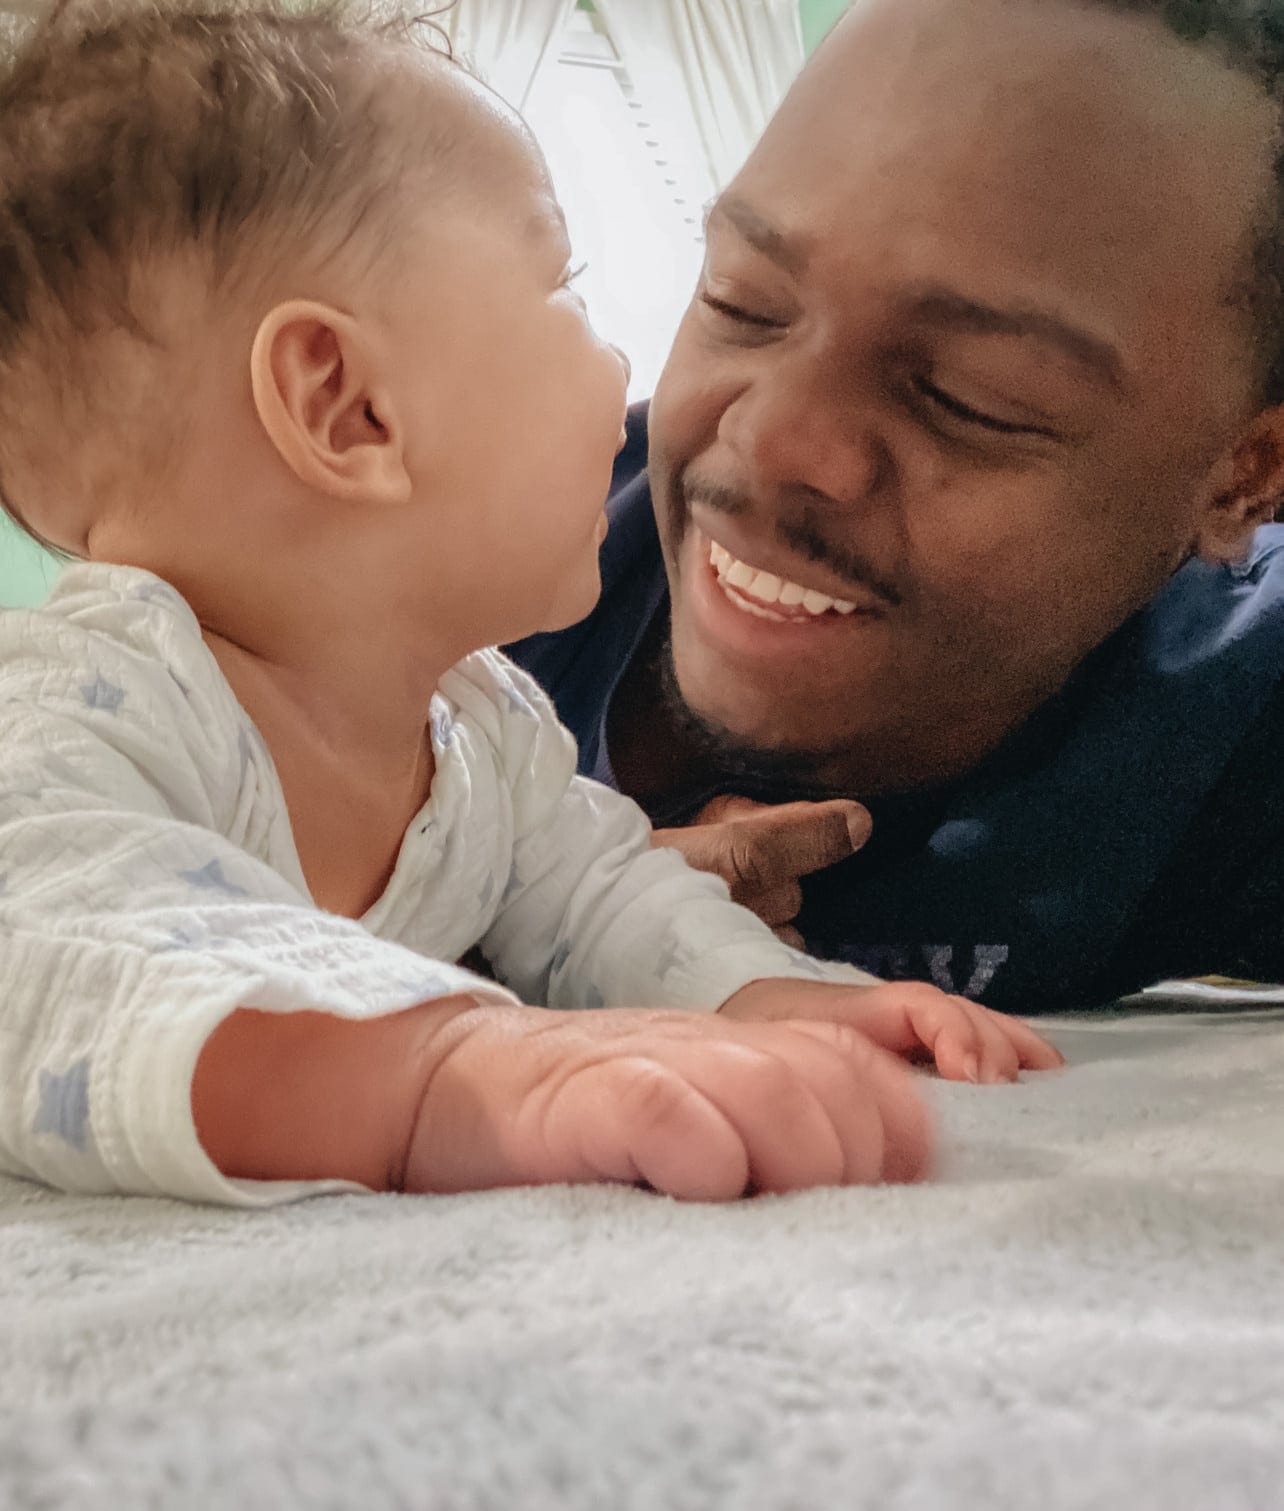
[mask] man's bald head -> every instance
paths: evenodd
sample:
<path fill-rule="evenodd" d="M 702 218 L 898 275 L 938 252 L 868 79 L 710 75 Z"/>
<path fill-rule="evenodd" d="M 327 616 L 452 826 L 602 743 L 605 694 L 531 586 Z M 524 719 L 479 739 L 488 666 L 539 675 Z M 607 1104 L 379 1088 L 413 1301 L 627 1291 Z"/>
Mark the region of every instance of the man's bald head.
<path fill-rule="evenodd" d="M 1265 406 L 1284 402 L 1284 5 L 1278 0 L 1090 0 L 1112 11 L 1154 17 L 1179 39 L 1216 56 L 1230 70 L 1251 82 L 1271 104 L 1275 132 L 1259 142 L 1269 159 L 1269 173 L 1248 229 L 1243 265 L 1231 270 L 1230 297 L 1240 300 L 1249 322 L 1254 349 L 1258 401 Z"/>
<path fill-rule="evenodd" d="M 837 143 L 879 133 L 883 114 L 906 148 L 916 128 L 925 151 L 982 159 L 956 181 L 967 184 L 979 215 L 1005 191 L 1024 239 L 1075 242 L 1080 275 L 1100 285 L 1130 274 L 1129 256 L 1160 273 L 1165 253 L 1191 286 L 1208 271 L 1205 289 L 1251 346 L 1252 398 L 1260 407 L 1284 400 L 1284 165 L 1280 124 L 1284 98 L 1284 3 L 1280 0 L 915 0 L 907 14 L 898 0 L 856 0 L 787 101 L 762 143 L 765 154 L 795 151 L 796 138 L 826 121 L 829 131 L 817 147 L 837 160 Z"/>

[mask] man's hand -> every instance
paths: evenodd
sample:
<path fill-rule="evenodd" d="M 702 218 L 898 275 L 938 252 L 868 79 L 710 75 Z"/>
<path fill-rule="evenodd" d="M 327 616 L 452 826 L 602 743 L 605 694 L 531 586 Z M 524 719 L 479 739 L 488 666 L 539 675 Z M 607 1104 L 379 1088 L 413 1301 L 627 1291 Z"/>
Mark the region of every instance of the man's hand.
<path fill-rule="evenodd" d="M 882 1048 L 907 1058 L 932 1060 L 943 1078 L 989 1084 L 1016 1080 L 1019 1071 L 1056 1069 L 1065 1062 L 1060 1053 L 1020 1020 L 998 1013 L 920 982 L 891 983 L 875 986 L 844 986 L 777 978 L 753 982 L 723 1003 L 720 1014 L 744 1022 L 813 1019 L 853 1026 Z"/>
<path fill-rule="evenodd" d="M 690 827 L 655 831 L 653 844 L 677 849 L 693 867 L 719 875 L 728 883 L 734 900 L 752 910 L 786 942 L 801 948 L 802 940 L 790 926 L 802 904 L 800 877 L 845 859 L 861 847 L 869 836 L 871 825 L 867 811 L 855 801 L 841 800 L 765 805 L 737 796 L 722 796 L 707 804 Z"/>

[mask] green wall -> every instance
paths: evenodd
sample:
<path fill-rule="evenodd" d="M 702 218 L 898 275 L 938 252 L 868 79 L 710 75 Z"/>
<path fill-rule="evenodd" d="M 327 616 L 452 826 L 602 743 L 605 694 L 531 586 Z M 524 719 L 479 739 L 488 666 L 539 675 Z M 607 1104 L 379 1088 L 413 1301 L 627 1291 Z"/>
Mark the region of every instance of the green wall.
<path fill-rule="evenodd" d="M 0 517 L 0 607 L 18 607 L 34 605 L 43 601 L 57 568 L 53 560 L 30 540 L 6 517 Z"/>
<path fill-rule="evenodd" d="M 806 49 L 809 55 L 847 7 L 849 0 L 799 0 L 803 34 Z"/>

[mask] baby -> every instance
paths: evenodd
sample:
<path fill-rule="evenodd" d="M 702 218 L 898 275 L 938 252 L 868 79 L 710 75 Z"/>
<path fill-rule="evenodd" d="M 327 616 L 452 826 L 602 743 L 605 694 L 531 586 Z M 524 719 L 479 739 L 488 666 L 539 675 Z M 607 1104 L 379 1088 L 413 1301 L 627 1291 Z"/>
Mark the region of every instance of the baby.
<path fill-rule="evenodd" d="M 990 1082 L 1060 1061 L 1029 1029 L 924 986 L 884 985 L 811 961 L 730 901 L 724 884 L 655 847 L 635 805 L 574 775 L 575 750 L 538 688 L 489 647 L 576 621 L 594 605 L 605 493 L 624 418 L 626 364 L 593 332 L 576 291 L 566 230 L 540 156 L 518 118 L 452 60 L 417 42 L 415 25 L 221 0 L 163 8 L 131 1 L 56 9 L 0 77 L 0 482 L 13 517 L 72 558 L 43 612 L 0 617 L 0 1167 L 70 1190 L 159 1194 L 247 1205 L 347 1187 L 436 1192 L 529 1182 L 624 1180 L 690 1199 L 919 1176 L 928 1160 L 928 1123 L 901 1055 L 929 1054 L 945 1076 Z M 451 964 L 477 945 L 496 980 Z"/>

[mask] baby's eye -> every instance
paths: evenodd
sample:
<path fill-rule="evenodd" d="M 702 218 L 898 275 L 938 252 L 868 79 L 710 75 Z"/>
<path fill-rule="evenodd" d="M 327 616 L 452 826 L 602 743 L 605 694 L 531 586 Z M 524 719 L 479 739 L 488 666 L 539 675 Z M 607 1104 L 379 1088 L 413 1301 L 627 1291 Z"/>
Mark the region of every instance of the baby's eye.
<path fill-rule="evenodd" d="M 562 286 L 568 287 L 574 284 L 585 272 L 589 265 L 586 260 L 568 271 L 564 276 Z"/>

